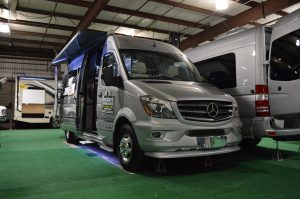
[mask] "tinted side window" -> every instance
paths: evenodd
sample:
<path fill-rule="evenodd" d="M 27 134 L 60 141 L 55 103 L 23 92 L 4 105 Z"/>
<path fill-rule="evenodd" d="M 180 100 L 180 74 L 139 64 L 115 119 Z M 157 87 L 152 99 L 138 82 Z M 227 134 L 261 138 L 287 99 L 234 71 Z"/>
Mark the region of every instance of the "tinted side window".
<path fill-rule="evenodd" d="M 200 73 L 201 74 L 205 77 L 208 82 L 209 83 L 221 89 L 229 88 L 233 88 L 236 87 L 236 62 L 235 55 L 234 53 L 230 53 L 228 54 L 222 55 L 220 56 L 205 60 L 194 63 Z"/>
<path fill-rule="evenodd" d="M 113 54 L 111 53 L 107 53 L 109 54 L 105 54 L 103 58 L 102 72 L 102 76 L 101 77 L 104 82 L 106 86 L 113 86 L 115 83 L 115 79 L 117 76 L 117 64 Z"/>
<path fill-rule="evenodd" d="M 296 31 L 290 33 L 278 39 L 273 42 L 271 52 L 270 73 L 270 77 L 272 80 L 283 81 L 289 81 L 293 80 L 300 79 L 300 30 L 296 30 Z"/>

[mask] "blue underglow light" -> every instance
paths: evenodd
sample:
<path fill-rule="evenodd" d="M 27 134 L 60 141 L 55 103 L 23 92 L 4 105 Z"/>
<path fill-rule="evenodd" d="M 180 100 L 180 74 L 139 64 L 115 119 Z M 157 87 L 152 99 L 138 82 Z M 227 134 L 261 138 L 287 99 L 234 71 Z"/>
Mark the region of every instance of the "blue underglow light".
<path fill-rule="evenodd" d="M 79 147 L 86 150 L 91 151 L 89 152 L 93 153 L 99 157 L 100 157 L 107 162 L 114 165 L 118 167 L 120 167 L 120 163 L 116 155 L 113 153 L 105 151 L 97 146 L 93 145 L 80 145 Z M 88 156 L 92 157 L 95 155 L 90 155 Z"/>

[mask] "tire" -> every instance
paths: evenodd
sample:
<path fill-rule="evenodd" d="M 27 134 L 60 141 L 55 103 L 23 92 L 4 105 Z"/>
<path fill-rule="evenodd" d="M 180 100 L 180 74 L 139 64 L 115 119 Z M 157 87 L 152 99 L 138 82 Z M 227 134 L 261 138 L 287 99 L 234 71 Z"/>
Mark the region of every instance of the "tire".
<path fill-rule="evenodd" d="M 60 128 L 59 121 L 52 117 L 51 118 L 49 124 L 50 127 L 53 128 L 59 128 L 59 126 Z"/>
<path fill-rule="evenodd" d="M 125 170 L 132 171 L 136 171 L 140 169 L 143 162 L 144 156 L 143 152 L 140 148 L 138 144 L 136 136 L 131 126 L 127 124 L 125 124 L 118 130 L 117 141 L 117 152 L 119 160 L 122 166 Z"/>
<path fill-rule="evenodd" d="M 251 139 L 252 138 L 248 139 L 243 139 L 240 144 L 240 146 L 243 150 L 247 150 L 255 148 L 257 144 L 261 141 L 261 138 L 257 138 Z"/>
<path fill-rule="evenodd" d="M 73 132 L 67 131 L 65 131 L 65 139 L 67 143 L 73 144 L 77 143 L 77 140 Z"/>

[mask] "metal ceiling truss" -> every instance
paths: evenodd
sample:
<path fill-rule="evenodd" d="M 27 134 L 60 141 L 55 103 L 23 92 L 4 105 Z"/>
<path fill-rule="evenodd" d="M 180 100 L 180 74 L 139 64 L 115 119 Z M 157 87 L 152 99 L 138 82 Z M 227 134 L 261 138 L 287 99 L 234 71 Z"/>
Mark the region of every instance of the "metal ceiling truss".
<path fill-rule="evenodd" d="M 17 48 L 14 46 L 8 46 L 0 45 L 0 48 L 1 56 L 7 55 L 11 56 L 11 55 L 15 56 L 26 57 L 45 58 L 49 58 L 52 59 L 55 57 L 55 53 L 53 49 L 49 49 L 37 48 L 24 47 L 18 46 Z"/>
<path fill-rule="evenodd" d="M 274 0 L 269 0 L 261 4 L 257 4 L 253 7 L 247 10 L 224 21 L 213 26 L 209 29 L 201 32 L 193 36 L 188 38 L 181 42 L 180 46 L 182 50 L 184 50 L 196 46 L 200 43 L 214 38 L 219 35 L 224 33 L 234 28 L 245 25 L 249 23 L 249 21 L 255 21 L 266 16 L 277 12 L 281 10 L 291 6 L 299 2 L 299 0 L 286 0 L 282 1 Z"/>
<path fill-rule="evenodd" d="M 210 27 L 209 25 L 202 24 L 194 22 L 187 21 L 179 19 L 172 18 L 164 16 L 152 14 L 135 10 L 133 10 L 117 7 L 107 5 L 107 6 L 102 9 L 105 11 L 114 12 L 116 13 L 139 17 L 144 18 L 146 18 L 169 23 L 191 27 L 203 29 L 206 29 Z M 79 6 L 83 7 L 87 7 L 89 8 L 92 4 L 93 3 L 85 1 L 79 0 L 58 0 L 59 1 L 57 2 L 66 4 Z M 46 0 L 56 2 L 57 0 Z"/>
<path fill-rule="evenodd" d="M 14 24 L 38 27 L 54 29 L 68 31 L 72 33 L 70 36 L 65 36 L 53 34 L 48 34 L 26 31 L 12 30 L 10 35 L 22 35 L 53 38 L 66 41 L 79 30 L 85 30 L 92 22 L 115 26 L 119 26 L 136 29 L 147 31 L 151 31 L 159 33 L 167 34 L 171 31 L 154 28 L 145 27 L 98 19 L 96 18 L 102 10 L 133 16 L 171 23 L 205 30 L 193 36 L 189 35 L 189 34 L 185 36 L 189 37 L 181 43 L 181 48 L 186 49 L 196 45 L 204 41 L 211 40 L 215 37 L 233 28 L 248 24 L 257 25 L 254 21 L 271 14 L 276 13 L 284 17 L 287 13 L 281 10 L 285 8 L 299 2 L 299 0 L 289 0 L 283 1 L 269 0 L 266 2 L 260 3 L 248 0 L 237 0 L 236 2 L 244 4 L 251 7 L 250 9 L 235 16 L 226 15 L 220 12 L 215 12 L 205 9 L 186 4 L 176 2 L 168 0 L 148 0 L 150 1 L 163 4 L 188 10 L 202 13 L 213 16 L 218 16 L 226 19 L 225 21 L 213 26 L 206 25 L 198 23 L 148 13 L 144 12 L 117 7 L 107 5 L 110 0 L 97 0 L 93 2 L 78 0 L 46 0 L 55 2 L 62 3 L 84 7 L 87 7 L 88 9 L 84 16 L 73 15 L 69 14 L 21 7 L 17 7 L 16 11 L 59 17 L 78 20 L 80 21 L 77 27 L 38 22 L 23 20 L 10 20 L 9 23 Z M 50 46 L 58 48 L 62 47 L 63 43 L 51 42 L 45 42 L 34 40 L 16 39 L 11 37 L 10 42 L 37 44 L 46 46 Z M 8 19 L 0 18 L 0 22 L 8 23 Z M 4 41 L 4 38 L 0 38 L 0 40 Z M 4 7 L 0 5 L 0 9 Z"/>
<path fill-rule="evenodd" d="M 136 29 L 139 30 L 157 32 L 155 33 L 169 34 L 170 31 L 161 29 L 145 27 L 135 25 L 125 24 L 120 22 L 116 22 L 99 19 L 94 19 L 93 23 L 98 23 L 102 24 L 115 26 L 119 26 Z M 48 15 L 48 16 L 52 14 L 52 12 L 43 10 L 39 10 L 30 8 L 18 7 L 17 10 L 18 11 L 31 13 L 44 15 Z M 53 16 L 77 20 L 81 20 L 82 18 L 82 16 L 75 15 L 62 13 L 58 12 L 53 13 Z M 188 36 L 190 35 L 185 35 Z"/>

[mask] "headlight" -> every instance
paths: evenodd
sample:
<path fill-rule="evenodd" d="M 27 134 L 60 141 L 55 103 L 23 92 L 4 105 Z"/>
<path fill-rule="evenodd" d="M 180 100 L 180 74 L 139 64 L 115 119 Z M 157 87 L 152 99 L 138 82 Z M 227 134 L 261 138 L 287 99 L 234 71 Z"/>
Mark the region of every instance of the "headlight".
<path fill-rule="evenodd" d="M 140 98 L 143 107 L 146 113 L 150 116 L 160 118 L 164 118 L 175 119 L 177 118 L 172 109 L 170 101 L 168 101 L 162 100 L 152 96 L 143 96 Z"/>
<path fill-rule="evenodd" d="M 2 110 L 2 115 L 5 116 L 7 115 L 7 110 L 5 109 Z"/>
<path fill-rule="evenodd" d="M 233 109 L 234 113 L 233 111 L 234 117 L 239 117 L 239 112 L 237 103 L 233 103 Z"/>

